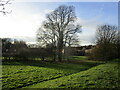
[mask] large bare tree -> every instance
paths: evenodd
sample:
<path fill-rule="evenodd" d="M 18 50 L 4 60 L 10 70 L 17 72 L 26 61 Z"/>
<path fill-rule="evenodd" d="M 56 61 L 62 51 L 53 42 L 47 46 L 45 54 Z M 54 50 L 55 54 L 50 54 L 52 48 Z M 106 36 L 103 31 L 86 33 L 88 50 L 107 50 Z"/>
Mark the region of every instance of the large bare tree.
<path fill-rule="evenodd" d="M 55 48 L 53 49 L 57 52 L 58 60 L 61 61 L 62 59 L 62 54 L 63 48 L 67 45 L 71 45 L 72 43 L 72 41 L 76 41 L 78 40 L 74 37 L 72 37 L 81 31 L 80 28 L 82 27 L 74 21 L 78 20 L 77 19 L 76 15 L 75 14 L 75 8 L 72 6 L 68 6 L 62 5 L 60 6 L 52 12 L 46 15 L 46 19 L 43 23 L 41 27 L 39 29 L 37 33 L 37 38 L 39 42 L 41 42 L 42 45 L 50 44 L 50 45 Z"/>

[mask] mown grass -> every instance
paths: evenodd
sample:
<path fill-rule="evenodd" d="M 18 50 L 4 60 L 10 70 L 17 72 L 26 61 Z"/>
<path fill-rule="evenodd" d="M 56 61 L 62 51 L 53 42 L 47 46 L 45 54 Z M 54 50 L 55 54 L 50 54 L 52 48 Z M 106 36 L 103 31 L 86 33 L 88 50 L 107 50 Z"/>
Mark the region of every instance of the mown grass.
<path fill-rule="evenodd" d="M 2 80 L 2 88 L 6 90 L 7 89 L 13 89 L 20 88 L 31 85 L 45 81 L 47 81 L 58 78 L 70 75 L 71 74 L 79 72 L 90 68 L 94 66 L 100 64 L 98 63 L 87 63 L 87 62 L 82 64 L 78 64 L 64 63 L 53 63 L 36 61 L 27 61 L 29 62 L 23 61 L 25 62 L 21 61 L 14 61 L 16 62 L 10 61 L 5 62 L 7 61 L 3 62 L 2 69 L 2 77 L 0 77 Z"/>
<path fill-rule="evenodd" d="M 70 56 L 69 58 L 69 62 L 74 63 L 78 63 L 85 64 L 83 63 L 88 64 L 93 64 L 93 65 L 97 63 L 101 64 L 99 63 L 103 64 L 101 63 L 107 63 L 105 61 L 95 60 L 89 60 L 87 56 Z"/>
<path fill-rule="evenodd" d="M 118 69 L 119 71 L 118 67 L 118 63 L 111 62 L 113 63 L 110 63 L 99 65 L 88 70 L 79 72 L 80 73 L 77 73 L 67 76 L 52 80 L 51 80 L 44 82 L 29 86 L 30 87 L 25 87 L 28 88 L 118 88 L 119 86 L 119 82 Z"/>
<path fill-rule="evenodd" d="M 73 60 L 87 60 L 89 58 L 85 56 L 70 56 L 70 59 Z"/>
<path fill-rule="evenodd" d="M 77 61 L 81 61 L 76 63 L 71 62 L 67 63 L 65 62 L 59 63 L 61 62 L 52 63 L 48 62 L 44 62 L 37 60 L 38 61 L 33 60 L 35 61 L 8 61 L 8 60 L 3 62 L 2 69 L 2 75 L 0 78 L 1 81 L 2 79 L 2 85 L 3 90 L 9 89 L 13 89 L 24 88 L 24 87 L 29 88 L 69 88 L 69 87 L 73 88 L 75 87 L 80 88 L 99 87 L 101 87 L 98 85 L 102 85 L 103 87 L 107 87 L 107 85 L 113 87 L 117 87 L 117 71 L 118 69 L 115 62 L 117 61 L 107 64 L 107 65 L 105 64 L 96 69 L 95 68 L 94 66 L 104 63 L 104 62 L 97 61 L 87 60 L 87 57 L 81 56 L 74 56 L 72 57 L 73 59 L 71 60 Z M 107 82 L 111 83 L 112 80 L 114 84 L 105 84 L 104 86 L 104 83 L 108 83 Z M 114 75 L 109 77 L 109 76 L 109 74 Z M 110 72 L 108 74 L 104 73 L 106 72 Z M 104 78 L 104 76 L 105 74 L 105 77 L 108 77 L 108 78 Z M 92 82 L 96 82 L 92 84 L 91 84 Z M 99 84 L 99 83 L 103 83 L 103 84 Z M 89 68 L 94 67 L 91 69 Z M 116 72 L 116 76 L 115 74 Z M 116 81 L 116 85 L 115 83 Z M 90 70 L 87 70 L 88 69 Z M 85 71 L 86 70 L 88 71 Z"/>

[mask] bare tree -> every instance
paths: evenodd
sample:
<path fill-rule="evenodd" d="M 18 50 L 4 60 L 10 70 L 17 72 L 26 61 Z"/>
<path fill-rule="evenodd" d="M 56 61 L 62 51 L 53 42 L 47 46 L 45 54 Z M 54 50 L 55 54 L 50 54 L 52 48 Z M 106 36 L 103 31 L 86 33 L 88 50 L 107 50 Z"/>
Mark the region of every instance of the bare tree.
<path fill-rule="evenodd" d="M 6 7 L 9 3 L 10 5 L 12 0 L 0 0 L 0 12 L 4 14 L 5 16 L 8 12 L 9 13 L 12 11 L 8 11 L 7 12 Z"/>
<path fill-rule="evenodd" d="M 104 25 L 99 27 L 98 28 L 96 34 L 97 44 L 108 44 L 113 43 L 113 45 L 116 41 L 117 33 L 117 27 L 116 26 Z"/>
<path fill-rule="evenodd" d="M 66 44 L 67 46 L 69 39 L 71 43 L 72 39 L 70 39 L 72 35 L 78 32 L 79 33 L 81 26 L 78 24 L 74 22 L 78 19 L 77 18 L 75 15 L 75 11 L 73 6 L 68 6 L 62 5 L 60 6 L 52 12 L 49 14 L 47 14 L 46 19 L 43 23 L 43 24 L 40 29 L 39 29 L 37 33 L 37 37 L 38 41 L 42 43 L 43 44 L 51 44 L 54 48 L 58 49 L 56 50 L 57 52 L 59 62 L 60 61 L 62 60 L 62 51 L 65 45 L 66 47 Z"/>
<path fill-rule="evenodd" d="M 97 42 L 96 40 L 96 46 L 94 50 L 94 54 L 96 55 L 93 55 L 99 59 L 108 60 L 110 60 L 117 57 L 117 47 L 116 46 L 117 42 L 116 44 L 117 40 L 117 35 L 118 31 L 116 26 L 106 25 L 101 25 L 103 26 L 99 26 L 96 32 L 96 38 Z"/>

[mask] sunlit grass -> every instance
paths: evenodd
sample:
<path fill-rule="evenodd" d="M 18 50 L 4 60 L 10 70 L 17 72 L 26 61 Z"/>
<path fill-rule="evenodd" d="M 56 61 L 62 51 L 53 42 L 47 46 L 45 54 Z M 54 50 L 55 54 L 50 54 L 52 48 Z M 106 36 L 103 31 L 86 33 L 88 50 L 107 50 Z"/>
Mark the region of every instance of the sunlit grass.
<path fill-rule="evenodd" d="M 109 64 L 104 64 L 97 66 L 85 71 L 82 71 L 78 73 L 67 76 L 52 80 L 36 84 L 32 85 L 28 87 L 25 88 L 118 88 L 118 83 L 119 85 L 118 80 L 119 78 L 118 73 L 118 67 L 117 63 L 107 63 Z"/>
<path fill-rule="evenodd" d="M 96 65 L 98 65 L 98 63 L 94 63 L 94 64 L 93 66 L 93 63 L 89 64 L 86 63 L 82 64 L 78 64 L 62 63 L 51 63 L 47 62 L 49 63 L 33 62 L 35 61 L 31 62 L 19 61 L 14 62 L 10 61 L 6 61 L 8 62 L 3 62 L 3 64 L 2 71 L 3 71 L 2 75 L 1 79 L 2 78 L 3 89 L 11 88 L 11 89 L 15 88 L 19 88 L 27 86 L 38 83 L 45 81 L 51 80 L 54 79 L 61 77 L 62 77 L 75 73 L 85 70 L 86 70 L 92 67 Z"/>

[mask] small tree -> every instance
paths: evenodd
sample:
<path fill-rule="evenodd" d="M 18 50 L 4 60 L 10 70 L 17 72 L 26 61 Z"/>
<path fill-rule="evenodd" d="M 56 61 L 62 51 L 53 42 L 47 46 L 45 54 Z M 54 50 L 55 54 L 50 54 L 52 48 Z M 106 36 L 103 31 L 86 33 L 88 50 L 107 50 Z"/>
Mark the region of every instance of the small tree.
<path fill-rule="evenodd" d="M 12 42 L 13 41 L 9 38 L 2 38 L 2 55 L 6 60 L 8 56 L 9 60 L 10 58 L 11 50 L 10 50 L 13 45 Z"/>
<path fill-rule="evenodd" d="M 13 53 L 13 57 L 16 59 L 28 59 L 28 49 L 27 45 L 24 41 L 20 41 L 14 40 L 13 47 L 12 45 L 11 52 Z"/>
<path fill-rule="evenodd" d="M 93 55 L 96 59 L 109 60 L 113 59 L 117 57 L 117 46 L 116 48 L 117 42 L 116 44 L 117 40 L 117 32 L 118 34 L 117 27 L 116 26 L 106 25 L 102 25 L 101 27 L 100 25 L 96 31 L 96 46 L 93 50 Z"/>

